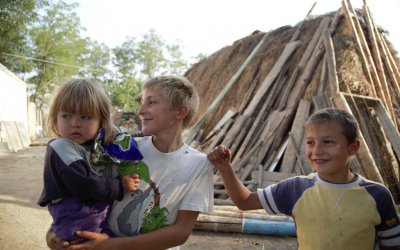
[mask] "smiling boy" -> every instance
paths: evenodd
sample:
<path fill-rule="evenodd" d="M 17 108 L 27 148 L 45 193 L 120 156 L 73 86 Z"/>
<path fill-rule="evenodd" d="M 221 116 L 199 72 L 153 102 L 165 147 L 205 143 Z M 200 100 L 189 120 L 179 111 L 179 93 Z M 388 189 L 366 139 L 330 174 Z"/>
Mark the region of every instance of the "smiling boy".
<path fill-rule="evenodd" d="M 315 172 L 307 176 L 299 176 L 287 179 L 263 189 L 259 189 L 255 192 L 250 192 L 240 181 L 236 176 L 230 162 L 231 156 L 230 150 L 223 146 L 216 147 L 208 156 L 221 175 L 228 193 L 234 203 L 242 210 L 248 210 L 264 208 L 268 213 L 290 215 L 295 219 L 299 249 L 333 249 L 373 249 L 377 241 L 381 249 L 399 249 L 400 243 L 400 228 L 397 208 L 389 191 L 385 186 L 369 180 L 358 174 L 352 172 L 349 165 L 350 157 L 356 154 L 360 146 L 357 123 L 353 116 L 346 112 L 338 109 L 329 108 L 318 111 L 309 117 L 305 125 L 306 153 L 309 163 Z"/>

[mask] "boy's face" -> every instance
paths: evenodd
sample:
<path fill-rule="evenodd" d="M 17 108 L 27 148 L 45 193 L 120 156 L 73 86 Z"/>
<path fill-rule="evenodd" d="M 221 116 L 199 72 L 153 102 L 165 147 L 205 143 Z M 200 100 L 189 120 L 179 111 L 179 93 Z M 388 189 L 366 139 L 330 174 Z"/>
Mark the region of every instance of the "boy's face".
<path fill-rule="evenodd" d="M 59 112 L 57 115 L 57 125 L 58 131 L 61 137 L 69 139 L 79 144 L 82 144 L 94 138 L 96 134 L 100 127 L 100 119 L 96 116 L 77 114 L 73 114 L 65 112 Z"/>
<path fill-rule="evenodd" d="M 168 98 L 161 90 L 154 88 L 149 88 L 144 90 L 141 101 L 141 105 L 139 109 L 139 115 L 141 120 L 142 126 L 142 131 L 144 135 L 158 135 L 161 133 L 175 133 L 178 126 L 182 123 L 182 119 L 179 110 L 173 107 L 170 102 Z"/>
<path fill-rule="evenodd" d="M 349 157 L 357 152 L 360 142 L 357 140 L 353 143 L 349 145 L 347 139 L 343 133 L 343 129 L 338 123 L 323 123 L 310 125 L 305 131 L 306 139 L 306 154 L 312 168 L 317 172 L 321 178 L 327 181 L 337 183 L 344 183 L 350 181 L 352 177 L 349 167 Z"/>

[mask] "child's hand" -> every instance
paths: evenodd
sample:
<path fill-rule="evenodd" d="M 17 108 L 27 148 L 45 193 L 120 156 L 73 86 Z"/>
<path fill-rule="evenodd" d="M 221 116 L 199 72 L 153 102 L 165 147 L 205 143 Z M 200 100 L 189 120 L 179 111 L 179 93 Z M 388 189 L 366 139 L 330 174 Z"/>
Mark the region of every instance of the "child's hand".
<path fill-rule="evenodd" d="M 134 174 L 130 174 L 122 176 L 122 179 L 125 193 L 128 192 L 133 192 L 137 190 L 139 186 L 140 181 L 139 176 L 140 175 Z"/>
<path fill-rule="evenodd" d="M 219 169 L 217 170 L 221 170 L 232 167 L 231 166 L 231 162 L 230 164 L 231 158 L 231 153 L 229 149 L 225 146 L 224 145 L 220 145 L 216 147 L 215 147 L 207 156 L 210 161 L 211 161 L 215 168 Z"/>

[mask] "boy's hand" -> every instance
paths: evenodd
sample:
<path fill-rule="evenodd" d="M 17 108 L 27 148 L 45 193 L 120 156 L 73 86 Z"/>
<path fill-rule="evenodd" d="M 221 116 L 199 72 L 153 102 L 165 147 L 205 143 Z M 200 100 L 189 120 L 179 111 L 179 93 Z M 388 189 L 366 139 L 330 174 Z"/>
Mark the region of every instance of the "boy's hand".
<path fill-rule="evenodd" d="M 220 171 L 231 167 L 231 153 L 229 149 L 225 146 L 224 145 L 220 145 L 216 147 L 215 147 L 207 156 L 214 166 L 216 168 Z"/>
<path fill-rule="evenodd" d="M 129 175 L 122 176 L 122 179 L 125 193 L 128 192 L 134 192 L 138 189 L 140 181 L 139 176 L 140 175 L 134 174 L 127 174 Z"/>
<path fill-rule="evenodd" d="M 56 250 L 59 249 L 64 249 L 69 246 L 69 242 L 65 241 L 59 237 L 53 232 L 51 228 L 50 228 L 47 233 L 46 236 L 46 241 L 49 248 L 52 249 Z"/>
<path fill-rule="evenodd" d="M 80 237 L 89 240 L 79 244 L 71 245 L 66 249 L 71 250 L 79 250 L 86 249 L 84 250 L 93 249 L 105 249 L 98 245 L 103 242 L 109 238 L 107 235 L 103 234 L 86 231 L 77 231 L 76 234 Z M 109 248 L 104 248 L 107 249 L 111 249 Z"/>

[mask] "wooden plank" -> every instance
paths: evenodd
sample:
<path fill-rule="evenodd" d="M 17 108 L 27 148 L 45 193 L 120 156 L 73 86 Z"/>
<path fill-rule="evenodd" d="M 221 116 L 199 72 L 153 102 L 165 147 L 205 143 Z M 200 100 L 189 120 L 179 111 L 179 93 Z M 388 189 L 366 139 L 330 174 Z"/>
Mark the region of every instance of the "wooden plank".
<path fill-rule="evenodd" d="M 397 81 L 396 81 L 399 85 L 400 83 L 400 72 L 396 63 L 392 55 L 388 46 L 385 39 L 384 39 L 382 34 L 380 34 L 381 39 L 381 43 L 383 46 L 383 48 L 386 53 L 385 53 L 389 61 L 393 74 Z"/>
<path fill-rule="evenodd" d="M 6 145 L 8 149 L 9 152 L 16 152 L 13 147 L 12 144 L 10 136 L 8 134 L 5 123 L 4 121 L 0 121 L 0 128 L 2 139 L 2 140 Z"/>
<path fill-rule="evenodd" d="M 6 137 L 8 137 L 8 140 L 7 140 L 10 144 L 12 148 L 12 151 L 10 152 L 18 152 L 19 150 L 23 148 L 22 143 L 21 143 L 17 132 L 15 126 L 14 122 L 8 121 L 5 122 Z"/>
<path fill-rule="evenodd" d="M 329 103 L 329 99 L 326 97 L 325 93 L 323 93 L 312 97 L 312 99 L 315 110 L 319 110 L 325 108 L 330 107 Z"/>
<path fill-rule="evenodd" d="M 275 152 L 273 159 L 272 157 L 273 161 L 271 163 L 267 164 L 264 165 L 263 170 L 267 170 L 269 172 L 273 172 L 276 168 L 281 158 L 287 147 L 288 141 L 289 143 L 289 138 L 286 138 L 286 139 L 279 149 Z"/>
<path fill-rule="evenodd" d="M 322 95 L 322 93 L 326 90 L 326 86 L 325 81 L 326 83 L 327 67 L 327 57 L 326 52 L 322 61 L 322 65 L 321 70 L 320 79 L 319 81 L 317 94 L 318 96 Z"/>
<path fill-rule="evenodd" d="M 400 156 L 400 139 L 399 134 L 394 124 L 390 118 L 387 112 L 384 108 L 382 104 L 379 101 L 374 107 L 374 109 L 379 119 L 381 125 L 386 134 L 386 136 L 397 155 L 399 158 Z"/>
<path fill-rule="evenodd" d="M 256 90 L 258 79 L 259 81 L 259 73 L 257 73 L 257 74 L 254 78 L 249 88 L 246 92 L 245 96 L 244 96 L 242 101 L 241 101 L 238 113 L 241 114 L 242 114 L 250 102 L 250 101 L 253 97 Z"/>
<path fill-rule="evenodd" d="M 231 164 L 236 167 L 236 171 L 247 164 L 247 162 L 250 158 L 250 155 L 252 155 L 258 151 L 262 144 L 262 140 L 258 139 L 261 138 L 260 134 L 267 128 L 268 124 L 271 120 L 275 119 L 279 111 L 273 110 L 268 116 L 265 122 L 266 124 L 263 123 L 258 131 L 255 131 L 255 126 L 259 127 L 258 123 L 260 122 L 260 118 L 258 116 L 254 123 L 257 123 L 257 125 L 253 125 L 248 134 L 245 140 L 234 159 Z M 254 142 L 254 146 L 252 142 L 249 142 L 249 140 L 253 140 Z M 253 136 L 253 133 L 257 133 L 255 134 Z"/>
<path fill-rule="evenodd" d="M 23 147 L 25 148 L 29 146 L 31 142 L 27 131 L 23 122 L 15 122 L 15 126 L 16 126 L 19 137 Z"/>
<path fill-rule="evenodd" d="M 247 119 L 244 124 L 243 129 L 238 132 L 240 133 L 237 134 L 235 139 L 234 139 L 232 144 L 230 148 L 232 155 L 235 155 L 237 151 L 243 140 L 248 132 L 248 129 L 246 128 L 250 127 L 251 123 L 254 122 L 250 119 Z"/>
<path fill-rule="evenodd" d="M 281 144 L 283 139 L 288 132 L 290 126 L 294 118 L 297 107 L 299 102 L 312 78 L 324 52 L 321 35 L 328 26 L 331 18 L 330 17 L 326 17 L 322 19 L 322 20 L 316 32 L 313 37 L 312 41 L 317 40 L 313 44 L 313 46 L 310 46 L 311 42 L 307 48 L 305 53 L 300 61 L 305 60 L 305 65 L 304 70 L 301 75 L 297 80 L 295 85 L 289 96 L 286 107 L 286 113 L 284 118 L 275 136 L 275 140 L 272 145 L 270 149 L 275 150 Z M 310 51 L 309 53 L 311 54 L 309 58 L 305 55 L 308 50 Z"/>
<path fill-rule="evenodd" d="M 281 69 L 286 63 L 287 61 L 293 53 L 301 44 L 301 42 L 297 41 L 289 43 L 285 46 L 285 47 L 283 51 L 271 70 L 266 77 L 258 90 L 248 106 L 244 112 L 244 114 L 246 114 L 251 115 L 254 111 L 255 109 L 258 105 L 260 101 L 267 92 L 278 75 Z"/>
<path fill-rule="evenodd" d="M 361 56 L 361 59 L 364 70 L 365 75 L 366 74 L 367 78 L 371 85 L 373 89 L 373 94 L 376 98 L 377 92 L 375 88 L 375 84 L 371 73 L 369 68 L 369 64 L 367 58 L 367 57 L 363 48 L 360 36 L 358 34 L 356 24 L 351 16 L 353 16 L 353 15 L 350 11 L 348 5 L 347 0 L 342 0 L 343 13 L 344 13 L 349 26 L 352 31 L 353 29 L 353 35 L 359 52 Z"/>
<path fill-rule="evenodd" d="M 206 152 L 210 152 L 216 145 L 220 144 L 220 143 L 222 139 L 226 134 L 231 125 L 232 125 L 233 121 L 232 119 L 229 119 L 224 125 L 217 135 L 212 138 L 211 142 L 207 148 Z"/>
<path fill-rule="evenodd" d="M 301 29 L 306 22 L 308 18 L 312 12 L 312 11 L 314 8 L 316 4 L 316 2 L 314 2 L 314 3 L 306 15 L 302 22 L 298 26 L 295 31 L 292 35 L 291 40 L 290 38 L 290 42 L 295 41 L 297 40 L 300 33 Z"/>
<path fill-rule="evenodd" d="M 376 31 L 376 35 L 379 41 L 379 49 L 381 53 L 383 61 L 383 63 L 388 72 L 389 77 L 392 82 L 393 88 L 396 89 L 397 92 L 400 93 L 400 75 L 397 79 L 395 71 L 392 66 L 394 66 L 393 65 L 390 60 L 391 55 L 389 51 L 386 51 L 384 42 L 382 36 L 378 33 L 380 32 Z"/>
<path fill-rule="evenodd" d="M 370 46 L 372 53 L 373 62 L 376 67 L 377 74 L 380 80 L 381 85 L 386 102 L 391 117 L 396 125 L 396 121 L 392 105 L 392 100 L 388 86 L 383 66 L 376 36 L 375 35 L 375 30 L 376 28 L 373 22 L 368 8 L 366 4 L 364 4 L 363 9 L 364 17 L 366 21 L 368 30 L 369 40 L 371 45 Z"/>
<path fill-rule="evenodd" d="M 309 43 L 303 55 L 298 64 L 303 70 L 299 78 L 298 77 L 293 89 L 290 94 L 287 103 L 287 107 L 293 107 L 297 106 L 299 101 L 299 97 L 302 97 L 305 89 L 308 84 L 311 77 L 315 71 L 314 71 L 320 60 L 323 51 L 321 47 L 322 41 L 322 35 L 328 27 L 330 21 L 330 17 L 326 17 L 321 20 L 320 24 L 315 32 L 313 37 Z"/>
<path fill-rule="evenodd" d="M 284 116 L 284 112 L 277 112 L 274 119 L 270 119 L 269 123 L 264 128 L 260 137 L 258 146 L 254 152 L 255 153 L 247 154 L 252 156 L 248 158 L 250 162 L 243 165 L 247 167 L 244 169 L 237 169 L 238 173 L 239 179 L 246 180 L 251 171 L 255 167 L 259 166 L 262 162 L 264 158 L 267 158 L 267 153 L 274 138 L 275 131 L 279 125 L 281 121 Z"/>
<path fill-rule="evenodd" d="M 351 156 L 349 165 L 351 166 L 351 170 L 355 173 L 362 174 L 360 175 L 365 176 L 365 174 L 361 166 L 359 161 L 358 161 L 357 157 L 352 157 Z"/>
<path fill-rule="evenodd" d="M 244 114 L 242 115 L 240 115 L 234 122 L 230 129 L 228 130 L 226 135 L 223 140 L 222 144 L 228 147 L 229 148 L 232 144 L 238 133 L 239 134 L 243 129 L 247 130 L 247 127 L 245 127 L 248 120 L 251 119 L 251 116 Z"/>
<path fill-rule="evenodd" d="M 286 113 L 285 111 L 281 111 L 283 112 L 278 112 L 276 118 L 273 120 L 271 120 L 264 130 L 260 137 L 262 141 L 262 143 L 259 149 L 256 153 L 258 160 L 255 164 L 257 166 L 262 163 L 263 158 L 268 158 L 268 150 L 269 152 L 271 146 L 275 140 L 277 134 L 276 132 L 285 117 Z"/>
<path fill-rule="evenodd" d="M 305 148 L 306 142 L 306 137 L 303 135 L 301 146 L 302 145 L 299 149 L 300 152 L 298 157 L 297 158 L 295 166 L 293 173 L 296 174 L 303 174 L 307 175 L 312 172 L 314 172 L 312 168 L 310 167 L 307 156 L 306 155 L 306 146 Z"/>
<path fill-rule="evenodd" d="M 334 96 L 338 91 L 339 93 L 339 82 L 337 74 L 336 65 L 335 53 L 333 43 L 331 36 L 331 31 L 326 29 L 323 35 L 323 39 L 325 48 L 328 75 L 330 90 L 331 96 Z"/>
<path fill-rule="evenodd" d="M 348 102 L 351 102 L 358 106 L 359 105 L 365 104 L 371 107 L 373 107 L 378 103 L 380 102 L 380 99 L 367 96 L 365 96 L 354 94 L 350 94 L 342 92 L 340 93 L 345 97 Z"/>
<path fill-rule="evenodd" d="M 285 179 L 297 176 L 299 175 L 292 173 L 275 172 L 263 171 L 262 176 L 262 183 L 260 188 L 264 188 L 270 185 L 275 184 Z M 256 170 L 251 173 L 253 179 L 256 179 L 258 175 L 258 170 Z"/>
<path fill-rule="evenodd" d="M 282 93 L 280 94 L 281 96 L 280 101 L 277 107 L 278 110 L 283 110 L 286 106 L 287 101 L 294 85 L 296 81 L 297 81 L 301 71 L 302 71 L 302 66 L 299 64 L 297 64 L 296 67 L 293 72 L 290 79 L 289 80 L 286 85 L 286 87 Z"/>
<path fill-rule="evenodd" d="M 232 110 L 228 110 L 221 119 L 214 127 L 210 132 L 206 138 L 203 140 L 206 141 L 212 136 L 219 130 L 231 119 L 238 113 Z"/>
<path fill-rule="evenodd" d="M 373 136 L 376 138 L 376 148 L 375 159 L 377 163 L 382 177 L 386 185 L 391 192 L 394 198 L 396 203 L 399 201 L 399 191 L 398 164 L 390 143 L 387 139 L 377 116 L 373 114 L 370 114 L 371 117 L 370 120 L 371 127 L 374 132 Z"/>
<path fill-rule="evenodd" d="M 236 155 L 235 154 L 235 159 L 241 158 L 244 153 L 251 147 L 255 140 L 258 136 L 258 131 L 260 131 L 264 125 L 264 123 L 268 122 L 268 118 L 269 118 L 275 114 L 273 113 L 270 114 L 267 109 L 270 108 L 269 102 L 265 102 L 262 106 L 259 113 L 253 123 L 252 123 L 250 128 L 246 135 L 246 136 L 243 142 Z"/>
<path fill-rule="evenodd" d="M 240 211 L 242 210 L 232 211 L 226 210 L 216 209 L 217 206 L 215 206 L 213 211 L 209 213 L 200 213 L 200 215 L 222 216 L 224 217 L 237 218 L 256 219 L 261 220 L 282 221 L 288 221 L 293 222 L 293 218 L 289 216 L 283 215 L 271 215 L 267 214 L 265 210 L 261 210 L 260 212 L 255 213 L 252 211 Z"/>
<path fill-rule="evenodd" d="M 239 68 L 224 87 L 205 112 L 202 117 L 199 118 L 199 119 L 193 127 L 188 133 L 185 139 L 186 142 L 191 140 L 196 133 L 200 128 L 202 124 L 206 121 L 209 115 L 219 106 L 223 99 L 226 94 L 230 89 L 237 81 L 240 76 L 246 67 L 257 53 L 263 43 L 264 43 L 268 36 L 268 33 L 266 33 L 242 64 Z"/>
<path fill-rule="evenodd" d="M 379 173 L 379 171 L 366 143 L 364 137 L 360 131 L 360 148 L 357 154 L 357 156 L 363 168 L 365 175 L 366 173 L 366 178 L 370 178 L 369 179 L 383 184 L 384 183 L 382 178 Z M 333 100 L 337 108 L 344 110 L 352 114 L 352 112 L 344 97 L 340 91 L 338 94 L 333 97 Z"/>
<path fill-rule="evenodd" d="M 280 172 L 292 173 L 294 168 L 294 164 L 296 160 L 297 156 L 298 150 L 301 146 L 301 140 L 303 136 L 304 132 L 304 124 L 307 119 L 309 115 L 311 103 L 305 99 L 301 99 L 291 128 L 291 132 L 290 132 L 293 136 L 295 145 L 292 141 L 293 140 L 289 140 L 280 169 Z"/>

